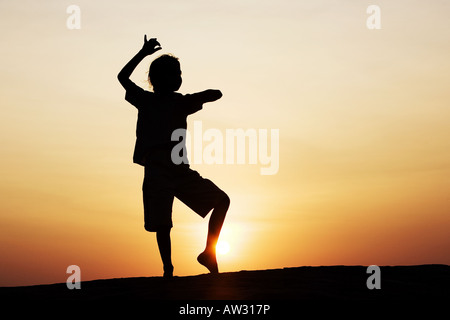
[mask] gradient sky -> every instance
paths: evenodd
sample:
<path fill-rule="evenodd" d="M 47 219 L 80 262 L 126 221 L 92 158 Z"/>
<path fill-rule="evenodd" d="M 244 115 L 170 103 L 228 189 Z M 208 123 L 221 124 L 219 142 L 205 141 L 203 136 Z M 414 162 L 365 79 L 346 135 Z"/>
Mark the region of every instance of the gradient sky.
<path fill-rule="evenodd" d="M 163 48 L 159 53 L 172 53 L 180 58 L 183 74 L 182 94 L 213 88 L 221 89 L 225 96 L 189 118 L 189 124 L 201 119 L 204 129 L 280 129 L 279 172 L 271 176 L 260 176 L 260 165 L 192 165 L 204 176 L 211 179 L 229 194 L 232 202 L 221 239 L 230 242 L 230 254 L 218 257 L 221 272 L 312 265 L 375 265 L 450 264 L 450 161 L 450 59 L 450 1 L 344 1 L 260 1 L 233 0 L 219 1 L 84 1 L 51 1 L 1 0 L 0 123 L 0 286 L 66 282 L 66 267 L 75 264 L 81 267 L 81 280 L 116 277 L 161 276 L 162 268 L 154 234 L 144 231 L 141 188 L 144 168 L 132 163 L 137 111 L 124 100 L 124 91 L 115 77 L 121 68 L 141 47 L 144 34 L 158 38 Z M 207 272 L 194 260 L 204 247 L 207 224 L 178 201 L 174 202 L 173 259 L 176 275 L 189 275 Z M 374 3 L 381 7 L 381 30 L 370 30 L 366 28 L 367 7 Z M 66 8 L 73 3 L 81 8 L 81 30 L 68 30 Z M 144 88 L 150 56 L 136 69 L 132 79 Z"/>

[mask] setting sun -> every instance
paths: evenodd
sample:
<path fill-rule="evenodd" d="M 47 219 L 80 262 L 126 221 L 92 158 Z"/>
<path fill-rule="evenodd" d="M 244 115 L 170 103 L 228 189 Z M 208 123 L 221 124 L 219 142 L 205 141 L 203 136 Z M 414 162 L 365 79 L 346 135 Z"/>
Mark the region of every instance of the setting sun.
<path fill-rule="evenodd" d="M 177 93 L 184 95 L 219 89 L 224 96 L 188 116 L 185 149 L 190 168 L 225 192 L 231 200 L 216 248 L 220 273 L 306 266 L 349 265 L 401 265 L 450 264 L 449 210 L 450 186 L 450 58 L 450 38 L 449 1 L 398 1 L 378 0 L 375 7 L 368 1 L 169 1 L 77 1 L 75 6 L 68 1 L 0 1 L 2 40 L 0 71 L 1 92 L 0 123 L 1 148 L 0 153 L 0 286 L 66 283 L 68 266 L 79 265 L 82 281 L 112 278 L 163 276 L 164 269 L 155 235 L 144 229 L 143 184 L 145 168 L 133 162 L 139 111 L 124 99 L 126 94 L 117 77 L 120 70 L 143 46 L 144 34 L 159 41 L 161 50 L 141 61 L 129 79 L 143 90 L 154 91 L 148 81 L 150 64 L 162 54 L 173 54 L 180 60 L 182 84 Z M 195 258 L 205 249 L 211 212 L 204 219 L 175 196 L 172 210 L 171 253 L 176 277 L 205 274 L 206 270 Z M 378 19 L 374 19 L 373 7 L 378 9 Z M 154 123 L 165 127 L 168 122 Z"/>
<path fill-rule="evenodd" d="M 230 246 L 228 242 L 224 241 L 219 241 L 216 246 L 216 250 L 219 254 L 223 255 L 227 254 L 230 250 Z"/>

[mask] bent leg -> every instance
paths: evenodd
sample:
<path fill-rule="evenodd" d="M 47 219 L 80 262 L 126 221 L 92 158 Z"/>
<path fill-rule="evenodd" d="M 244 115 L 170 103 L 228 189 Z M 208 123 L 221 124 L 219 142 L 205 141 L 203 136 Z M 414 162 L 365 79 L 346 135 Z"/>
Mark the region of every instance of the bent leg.
<path fill-rule="evenodd" d="M 199 263 L 203 265 L 212 273 L 218 273 L 218 269 L 216 257 L 216 246 L 224 221 L 226 214 L 230 204 L 230 198 L 226 195 L 214 208 L 211 214 L 209 222 L 207 240 L 205 250 L 199 255 L 197 259 Z"/>

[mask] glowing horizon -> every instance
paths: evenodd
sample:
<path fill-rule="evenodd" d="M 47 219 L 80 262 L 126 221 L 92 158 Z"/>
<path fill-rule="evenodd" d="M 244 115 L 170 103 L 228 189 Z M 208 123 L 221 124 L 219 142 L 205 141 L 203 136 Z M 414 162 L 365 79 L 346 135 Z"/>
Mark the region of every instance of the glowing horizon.
<path fill-rule="evenodd" d="M 211 88 L 223 91 L 223 97 L 189 118 L 188 129 L 193 129 L 195 121 L 202 121 L 203 129 L 213 128 L 225 133 L 227 129 L 279 129 L 279 164 L 275 175 L 261 175 L 261 165 L 192 163 L 192 167 L 226 191 L 232 200 L 221 238 L 231 246 L 228 254 L 217 256 L 221 272 L 309 265 L 381 265 L 450 264 L 449 216 L 450 102 L 449 20 L 446 16 L 450 5 L 439 0 L 431 6 L 419 1 L 334 2 L 330 1 L 230 1 L 162 2 L 133 0 L 121 3 L 76 1 L 81 10 L 81 29 L 69 30 L 66 25 L 68 2 L 20 0 L 0 3 L 2 37 L 1 88 L 2 102 L 0 122 L 2 145 L 0 160 L 2 201 L 0 207 L 0 286 L 66 282 L 66 266 L 79 265 L 83 281 L 101 278 L 140 276 L 160 276 L 163 272 L 154 234 L 144 231 L 141 189 L 144 168 L 132 163 L 137 111 L 124 100 L 124 91 L 115 76 L 142 45 L 143 34 L 158 38 L 163 49 L 140 65 L 133 74 L 133 80 L 144 88 L 149 63 L 162 52 L 179 56 L 183 75 L 182 94 Z M 194 260 L 204 245 L 208 223 L 176 200 L 172 236 L 175 275 L 199 274 L 207 271 Z M 367 6 L 374 4 L 381 8 L 381 30 L 366 28 Z"/>

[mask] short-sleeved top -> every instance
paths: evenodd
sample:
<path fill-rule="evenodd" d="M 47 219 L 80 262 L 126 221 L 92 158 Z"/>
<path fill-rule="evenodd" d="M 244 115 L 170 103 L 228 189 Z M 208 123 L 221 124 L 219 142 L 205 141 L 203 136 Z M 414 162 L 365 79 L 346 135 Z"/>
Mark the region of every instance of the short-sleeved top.
<path fill-rule="evenodd" d="M 138 116 L 136 130 L 136 143 L 132 162 L 145 166 L 147 158 L 150 157 L 153 150 L 166 150 L 170 152 L 174 145 L 178 144 L 178 141 L 172 141 L 171 137 L 174 130 L 187 128 L 187 116 L 202 109 L 202 104 L 199 100 L 195 98 L 195 94 L 191 94 L 184 95 L 179 93 L 161 94 L 147 91 L 134 84 L 128 87 L 126 91 L 125 100 L 130 103 L 138 109 Z"/>

